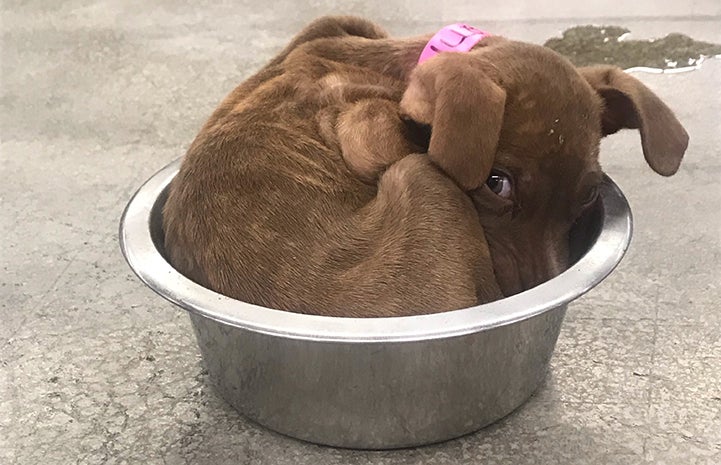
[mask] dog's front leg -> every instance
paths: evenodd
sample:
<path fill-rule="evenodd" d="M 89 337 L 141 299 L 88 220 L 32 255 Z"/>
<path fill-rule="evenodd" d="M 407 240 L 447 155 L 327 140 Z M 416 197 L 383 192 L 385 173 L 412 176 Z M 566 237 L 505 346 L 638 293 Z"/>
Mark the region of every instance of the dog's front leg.
<path fill-rule="evenodd" d="M 338 247 L 331 247 L 325 264 L 339 267 L 333 271 L 334 287 L 345 290 L 337 305 L 355 316 L 399 316 L 458 309 L 498 299 L 502 296 L 494 275 L 489 249 L 475 209 L 469 197 L 425 155 L 411 154 L 390 166 L 379 178 L 376 198 L 353 215 L 351 220 L 339 227 L 330 243 L 337 243 Z M 358 299 L 347 299 L 348 295 L 358 295 Z"/>

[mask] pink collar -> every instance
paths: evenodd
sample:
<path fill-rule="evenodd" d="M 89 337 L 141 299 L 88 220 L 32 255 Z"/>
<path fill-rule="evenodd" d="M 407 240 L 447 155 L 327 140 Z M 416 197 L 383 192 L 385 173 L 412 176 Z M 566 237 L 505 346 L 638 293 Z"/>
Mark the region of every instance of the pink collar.
<path fill-rule="evenodd" d="M 435 34 L 426 45 L 419 58 L 418 62 L 419 64 L 436 55 L 441 52 L 449 51 L 462 52 L 469 52 L 475 44 L 491 34 L 461 23 L 457 23 L 444 27 Z"/>

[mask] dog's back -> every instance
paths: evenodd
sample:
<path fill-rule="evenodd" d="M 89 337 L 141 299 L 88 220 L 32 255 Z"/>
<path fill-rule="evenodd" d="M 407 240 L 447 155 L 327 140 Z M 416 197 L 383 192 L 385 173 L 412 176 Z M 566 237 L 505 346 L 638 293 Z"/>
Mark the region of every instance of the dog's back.
<path fill-rule="evenodd" d="M 314 259 L 308 256 L 316 244 L 325 244 L 334 225 L 374 196 L 374 188 L 361 182 L 347 170 L 338 152 L 328 145 L 319 133 L 316 117 L 325 105 L 308 89 L 315 85 L 306 70 L 286 69 L 279 75 L 264 82 L 234 103 L 232 108 L 199 134 L 186 155 L 181 170 L 172 184 L 164 212 L 164 225 L 170 261 L 182 272 L 201 284 L 233 297 L 272 307 L 287 308 L 295 303 L 286 301 L 286 296 L 303 292 L 316 293 L 307 277 L 316 275 Z M 304 282 L 308 289 L 296 289 L 297 282 Z"/>

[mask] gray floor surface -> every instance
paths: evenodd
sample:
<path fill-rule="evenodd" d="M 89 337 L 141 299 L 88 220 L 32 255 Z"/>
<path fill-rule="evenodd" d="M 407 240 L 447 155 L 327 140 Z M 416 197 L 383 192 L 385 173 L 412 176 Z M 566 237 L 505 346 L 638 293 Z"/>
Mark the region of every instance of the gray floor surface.
<path fill-rule="evenodd" d="M 668 180 L 653 174 L 643 161 L 637 132 L 628 131 L 603 142 L 602 165 L 627 194 L 635 215 L 635 235 L 630 252 L 615 273 L 592 292 L 570 306 L 545 385 L 527 404 L 500 422 L 477 433 L 442 444 L 408 450 L 377 452 L 342 450 L 316 446 L 280 436 L 242 418 L 217 397 L 205 376 L 187 316 L 140 284 L 120 256 L 116 225 L 126 201 L 144 179 L 181 154 L 219 100 L 284 44 L 304 23 L 319 15 L 335 12 L 362 14 L 375 19 L 397 36 L 429 32 L 454 19 L 464 20 L 506 36 L 539 43 L 574 24 L 615 24 L 629 27 L 637 38 L 658 37 L 672 31 L 685 32 L 697 39 L 721 42 L 721 4 L 716 1 L 641 1 L 591 4 L 565 0 L 530 2 L 420 2 L 384 0 L 341 2 L 318 0 L 305 5 L 287 0 L 275 2 L 221 1 L 2 1 L 0 94 L 0 264 L 0 464 L 74 463 L 85 464 L 536 464 L 721 464 L 721 130 L 721 60 L 708 60 L 700 71 L 672 75 L 636 74 L 674 108 L 692 137 L 681 172 Z"/>

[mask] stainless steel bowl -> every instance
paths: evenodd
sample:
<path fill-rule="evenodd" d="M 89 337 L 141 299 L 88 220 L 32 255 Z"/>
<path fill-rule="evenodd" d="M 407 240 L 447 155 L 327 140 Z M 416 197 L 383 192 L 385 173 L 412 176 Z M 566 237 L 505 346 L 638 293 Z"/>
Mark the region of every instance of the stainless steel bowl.
<path fill-rule="evenodd" d="M 164 258 L 161 214 L 169 183 L 178 172 L 179 159 L 156 173 L 138 190 L 127 206 L 120 224 L 120 244 L 126 259 L 139 278 L 159 295 L 189 312 L 203 359 L 220 395 L 242 414 L 278 432 L 307 441 L 340 447 L 382 449 L 421 445 L 451 439 L 479 429 L 509 414 L 531 396 L 544 378 L 568 304 L 601 282 L 623 258 L 632 234 L 632 216 L 625 197 L 609 177 L 605 179 L 592 227 L 574 241 L 582 247 L 579 261 L 561 275 L 523 293 L 477 307 L 422 316 L 386 318 L 340 318 L 297 314 L 260 307 L 229 298 L 198 285 L 177 272 Z"/>

